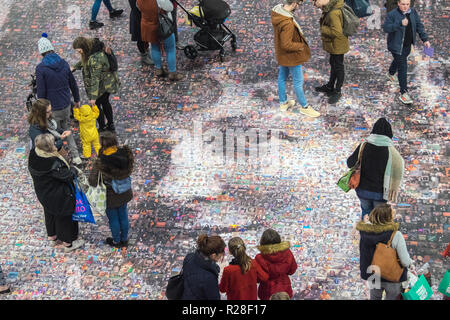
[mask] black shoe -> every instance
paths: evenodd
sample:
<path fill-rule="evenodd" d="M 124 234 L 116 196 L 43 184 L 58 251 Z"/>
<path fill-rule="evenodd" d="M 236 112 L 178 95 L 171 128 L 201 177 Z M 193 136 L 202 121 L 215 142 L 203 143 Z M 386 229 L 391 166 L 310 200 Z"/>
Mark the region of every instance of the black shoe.
<path fill-rule="evenodd" d="M 128 247 L 128 241 L 121 241 L 120 243 L 121 247 Z"/>
<path fill-rule="evenodd" d="M 90 21 L 89 23 L 89 27 L 91 30 L 100 28 L 104 26 L 104 24 L 96 21 Z"/>
<path fill-rule="evenodd" d="M 332 91 L 334 92 L 330 93 L 328 101 L 329 104 L 334 104 L 338 102 L 341 97 L 342 96 L 341 91 Z"/>
<path fill-rule="evenodd" d="M 322 85 L 324 86 L 316 87 L 315 86 L 315 90 L 316 92 L 331 93 L 335 90 L 334 89 L 329 87 L 328 85 Z"/>
<path fill-rule="evenodd" d="M 110 18 L 114 18 L 120 16 L 123 12 L 125 10 L 121 9 L 117 10 L 118 9 L 115 9 L 109 13 Z"/>
<path fill-rule="evenodd" d="M 106 239 L 105 242 L 112 247 L 119 248 L 121 248 L 121 242 L 117 243 L 116 244 L 113 240 L 113 238 L 110 238 L 110 237 Z"/>

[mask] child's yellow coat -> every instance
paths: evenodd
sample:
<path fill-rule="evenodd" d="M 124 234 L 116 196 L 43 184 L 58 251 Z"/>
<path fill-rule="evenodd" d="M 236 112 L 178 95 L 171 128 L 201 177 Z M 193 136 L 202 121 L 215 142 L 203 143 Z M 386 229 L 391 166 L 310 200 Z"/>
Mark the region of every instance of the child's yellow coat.
<path fill-rule="evenodd" d="M 91 142 L 97 154 L 97 156 L 100 148 L 99 135 L 96 126 L 96 120 L 99 115 L 99 109 L 95 104 L 92 108 L 88 105 L 84 105 L 79 108 L 74 108 L 74 118 L 79 121 L 80 127 L 80 135 L 82 143 L 83 152 L 83 156 L 87 158 L 91 157 Z"/>

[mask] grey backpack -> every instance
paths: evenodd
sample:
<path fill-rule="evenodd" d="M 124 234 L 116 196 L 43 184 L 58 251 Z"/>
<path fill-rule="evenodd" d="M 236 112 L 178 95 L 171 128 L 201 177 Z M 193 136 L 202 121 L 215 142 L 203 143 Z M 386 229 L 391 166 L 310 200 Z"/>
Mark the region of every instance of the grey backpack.
<path fill-rule="evenodd" d="M 357 33 L 358 28 L 360 23 L 360 19 L 356 15 L 352 9 L 351 7 L 344 3 L 344 5 L 341 9 L 342 14 L 343 18 L 343 34 L 347 37 L 351 36 Z"/>

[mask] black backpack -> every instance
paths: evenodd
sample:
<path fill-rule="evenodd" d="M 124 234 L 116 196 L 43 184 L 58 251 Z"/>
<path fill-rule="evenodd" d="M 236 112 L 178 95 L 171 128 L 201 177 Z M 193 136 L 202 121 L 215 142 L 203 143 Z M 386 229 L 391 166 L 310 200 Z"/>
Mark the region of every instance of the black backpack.
<path fill-rule="evenodd" d="M 108 69 L 112 72 L 114 72 L 118 71 L 118 64 L 117 59 L 112 49 L 110 48 L 109 48 L 111 53 L 110 54 L 105 51 L 104 52 L 108 60 L 110 68 Z"/>

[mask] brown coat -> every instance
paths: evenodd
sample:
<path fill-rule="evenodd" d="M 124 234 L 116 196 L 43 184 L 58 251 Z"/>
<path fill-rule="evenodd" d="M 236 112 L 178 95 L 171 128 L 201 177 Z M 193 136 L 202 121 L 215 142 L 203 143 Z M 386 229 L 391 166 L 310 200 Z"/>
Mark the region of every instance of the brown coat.
<path fill-rule="evenodd" d="M 329 4 L 322 8 L 323 13 L 320 21 L 321 39 L 322 37 L 323 49 L 328 53 L 337 55 L 340 54 L 346 54 L 349 50 L 349 42 L 347 37 L 343 33 L 343 18 L 342 14 L 341 9 L 344 5 L 344 0 L 330 0 Z"/>
<path fill-rule="evenodd" d="M 299 29 L 296 25 L 292 16 L 288 16 L 282 8 L 282 5 L 276 5 L 271 12 L 271 18 L 274 31 L 275 53 L 278 64 L 282 66 L 296 66 L 301 65 L 308 61 L 311 55 L 309 46 Z"/>
<path fill-rule="evenodd" d="M 137 6 L 141 12 L 141 35 L 142 41 L 152 43 L 160 43 L 158 32 L 159 27 L 158 14 L 158 8 L 156 0 L 137 0 Z"/>

